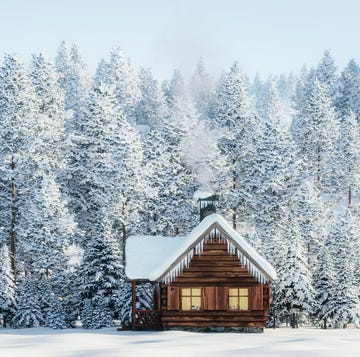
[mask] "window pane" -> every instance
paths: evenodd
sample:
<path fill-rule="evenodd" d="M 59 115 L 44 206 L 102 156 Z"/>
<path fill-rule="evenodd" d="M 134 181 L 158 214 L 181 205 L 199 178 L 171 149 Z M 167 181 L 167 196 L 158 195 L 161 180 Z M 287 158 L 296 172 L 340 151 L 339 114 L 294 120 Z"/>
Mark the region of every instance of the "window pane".
<path fill-rule="evenodd" d="M 201 289 L 199 288 L 194 288 L 190 289 L 192 290 L 192 296 L 201 296 Z"/>
<path fill-rule="evenodd" d="M 201 308 L 201 297 L 192 297 L 192 310 L 200 310 Z"/>
<path fill-rule="evenodd" d="M 187 288 L 183 288 L 182 291 L 182 296 L 190 296 L 191 295 L 190 292 L 191 289 Z"/>
<path fill-rule="evenodd" d="M 189 297 L 182 297 L 182 310 L 191 310 L 191 298 Z"/>
<path fill-rule="evenodd" d="M 242 288 L 244 289 L 239 289 L 240 291 L 240 296 L 248 296 L 248 289 L 246 288 Z"/>
<path fill-rule="evenodd" d="M 237 310 L 239 309 L 238 302 L 238 297 L 229 297 L 229 309 L 232 310 Z"/>
<path fill-rule="evenodd" d="M 230 288 L 229 291 L 229 296 L 238 296 L 238 290 L 240 289 L 234 288 Z"/>
<path fill-rule="evenodd" d="M 248 310 L 248 297 L 240 297 L 240 310 Z"/>

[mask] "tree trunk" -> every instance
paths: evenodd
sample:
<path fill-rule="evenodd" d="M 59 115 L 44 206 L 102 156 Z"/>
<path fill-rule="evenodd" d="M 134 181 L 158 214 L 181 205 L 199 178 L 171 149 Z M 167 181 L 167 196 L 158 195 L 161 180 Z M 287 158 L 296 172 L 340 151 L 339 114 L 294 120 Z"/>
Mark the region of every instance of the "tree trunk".
<path fill-rule="evenodd" d="M 11 169 L 13 172 L 13 176 L 11 184 L 11 228 L 10 232 L 11 246 L 11 263 L 12 269 L 14 276 L 14 282 L 16 285 L 16 277 L 17 273 L 16 264 L 16 222 L 17 214 L 16 205 L 17 193 L 14 175 L 15 165 L 14 158 L 12 155 L 11 162 Z"/>
<path fill-rule="evenodd" d="M 317 164 L 317 181 L 320 182 L 321 176 L 321 162 L 320 147 L 318 147 Z"/>
<path fill-rule="evenodd" d="M 236 162 L 237 161 L 233 160 L 233 180 L 232 184 L 233 192 L 235 192 L 236 186 Z M 233 225 L 233 229 L 236 230 L 236 224 L 237 218 L 236 211 L 236 207 L 233 207 L 232 210 L 233 212 L 232 217 Z"/>
<path fill-rule="evenodd" d="M 349 187 L 348 192 L 348 207 L 351 208 L 352 204 L 352 192 L 351 187 Z"/>

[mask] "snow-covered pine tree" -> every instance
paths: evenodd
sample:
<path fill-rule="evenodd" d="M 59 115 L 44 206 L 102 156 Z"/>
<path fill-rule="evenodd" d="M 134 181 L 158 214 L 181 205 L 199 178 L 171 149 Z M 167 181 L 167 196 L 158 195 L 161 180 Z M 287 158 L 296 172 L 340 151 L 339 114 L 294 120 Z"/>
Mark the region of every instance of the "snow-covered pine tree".
<path fill-rule="evenodd" d="M 152 128 L 156 127 L 162 119 L 166 116 L 167 112 L 166 104 L 163 93 L 160 88 L 157 81 L 153 77 L 151 71 L 148 69 L 141 68 L 139 72 L 139 85 L 141 96 L 137 108 L 137 124 L 144 124 L 148 125 Z"/>
<path fill-rule="evenodd" d="M 105 327 L 109 327 L 113 326 L 113 314 L 105 300 L 100 299 L 96 300 L 90 299 L 85 299 L 84 306 L 82 314 L 82 327 L 89 329 L 97 329 Z"/>
<path fill-rule="evenodd" d="M 360 68 L 353 58 L 351 59 L 346 67 L 342 71 L 338 81 L 338 93 L 336 101 L 336 108 L 337 114 L 340 119 L 348 115 L 350 111 L 354 112 L 358 121 L 360 117 L 360 94 L 359 96 L 360 88 Z"/>
<path fill-rule="evenodd" d="M 303 94 L 303 98 L 297 98 L 297 103 L 301 105 L 302 109 L 298 113 L 296 120 L 296 125 L 293 129 L 295 130 L 295 139 L 298 145 L 300 153 L 305 160 L 308 166 L 308 171 L 314 181 L 323 191 L 328 192 L 332 190 L 332 161 L 334 153 L 334 146 L 339 134 L 338 126 L 335 115 L 335 111 L 327 92 L 327 86 L 323 84 L 317 79 L 313 80 L 311 75 L 309 78 L 310 83 L 305 86 L 307 89 Z"/>
<path fill-rule="evenodd" d="M 116 304 L 116 308 L 118 312 L 119 317 L 121 321 L 121 325 L 124 327 L 126 326 L 130 326 L 132 322 L 132 290 L 131 283 L 130 283 L 123 278 L 121 281 L 119 291 L 117 297 Z"/>
<path fill-rule="evenodd" d="M 72 112 L 66 124 L 67 130 L 71 132 L 78 129 L 78 117 L 80 113 L 89 92 L 91 84 L 90 76 L 83 61 L 80 49 L 76 44 L 69 49 L 64 41 L 62 42 L 58 51 L 55 63 L 59 78 L 59 82 L 62 89 L 63 89 L 65 101 L 65 110 L 71 110 Z"/>
<path fill-rule="evenodd" d="M 327 92 L 334 106 L 336 100 L 337 94 L 337 69 L 334 58 L 332 56 L 329 50 L 325 50 L 321 59 L 316 68 L 316 76 L 320 83 L 321 83 L 327 87 Z"/>
<path fill-rule="evenodd" d="M 105 315 L 101 315 L 102 320 L 101 324 L 104 324 L 105 317 L 109 317 L 105 325 L 111 325 L 116 309 L 116 302 L 120 286 L 121 279 L 123 278 L 123 267 L 121 264 L 121 256 L 119 240 L 112 225 L 113 220 L 101 215 L 101 211 L 98 214 L 98 221 L 93 227 L 91 236 L 89 236 L 84 258 L 82 263 L 81 274 L 83 278 L 83 283 L 81 287 L 81 294 L 84 304 L 84 312 L 85 326 L 92 328 L 93 322 L 90 321 L 96 321 L 96 316 L 103 307 L 106 311 Z"/>
<path fill-rule="evenodd" d="M 122 233 L 122 243 L 125 238 L 127 229 L 137 220 L 137 213 L 142 202 L 142 196 L 145 191 L 145 184 L 142 178 L 141 164 L 142 160 L 142 151 L 140 139 L 135 129 L 126 119 L 115 98 L 112 87 L 101 83 L 92 89 L 82 114 L 82 121 L 81 134 L 72 136 L 74 145 L 70 163 L 72 179 L 71 185 L 72 203 L 80 227 L 86 234 L 91 236 L 91 229 L 97 222 L 99 210 L 106 209 L 114 224 L 118 224 Z"/>
<path fill-rule="evenodd" d="M 324 244 L 327 234 L 327 230 L 329 205 L 324 202 L 316 185 L 306 174 L 300 174 L 300 184 L 294 193 L 292 209 L 296 213 L 300 227 L 301 233 L 307 249 L 306 255 L 311 269 L 315 267 L 317 263 L 317 258 L 320 248 Z M 300 172 L 307 172 L 303 168 L 303 163 L 300 166 Z"/>
<path fill-rule="evenodd" d="M 256 223 L 257 230 L 262 237 L 265 253 L 271 261 L 277 253 L 277 248 L 273 246 L 273 239 L 277 234 L 281 234 L 282 227 L 286 222 L 287 213 L 292 204 L 294 198 L 294 194 L 299 184 L 299 162 L 296 151 L 295 146 L 289 133 L 281 127 L 281 122 L 283 118 L 283 113 L 275 80 L 270 80 L 264 84 L 262 104 L 258 106 L 262 121 L 261 123 L 262 133 L 261 138 L 257 143 L 256 150 L 252 160 L 252 166 L 248 170 L 251 174 L 252 179 L 250 183 L 252 192 L 249 199 L 249 207 Z"/>
<path fill-rule="evenodd" d="M 334 215 L 332 224 L 329 233 L 329 238 L 331 246 L 331 251 L 334 261 L 336 276 L 334 295 L 334 312 L 332 316 L 332 324 L 336 327 L 344 327 L 352 321 L 355 325 L 359 325 L 360 314 L 358 309 L 359 307 L 359 287 L 354 285 L 354 273 L 355 258 L 358 254 L 354 250 L 359 230 L 358 225 L 350 209 L 347 209 L 345 213 L 338 213 Z"/>
<path fill-rule="evenodd" d="M 198 62 L 197 66 L 191 78 L 190 85 L 190 91 L 198 112 L 203 120 L 207 117 L 209 113 L 209 108 L 211 100 L 215 87 L 214 82 L 210 75 L 207 73 L 206 68 L 204 62 L 201 57 Z"/>
<path fill-rule="evenodd" d="M 18 210 L 24 195 L 27 182 L 24 178 L 25 167 L 28 158 L 26 155 L 28 148 L 34 139 L 33 131 L 34 121 L 37 115 L 38 108 L 35 93 L 29 81 L 23 64 L 14 56 L 6 54 L 0 69 L 0 175 L 1 179 L 0 194 L 0 226 L 5 228 L 3 234 L 10 236 L 10 246 L 13 272 L 16 280 L 17 273 L 16 268 L 17 228 Z"/>
<path fill-rule="evenodd" d="M 331 246 L 332 242 L 327 238 L 325 242 L 321 247 L 319 251 L 317 264 L 313 273 L 313 284 L 315 292 L 314 318 L 317 323 L 321 324 L 322 328 L 326 329 L 329 324 L 330 324 L 335 312 L 334 290 L 338 288 L 336 284 L 336 272 L 334 264 L 334 258 L 329 249 Z"/>
<path fill-rule="evenodd" d="M 50 294 L 48 297 L 49 301 L 49 305 L 45 321 L 45 326 L 50 328 L 57 329 L 63 329 L 68 327 L 67 322 L 66 324 L 65 314 L 62 305 L 62 303 L 58 297 L 54 294 Z"/>
<path fill-rule="evenodd" d="M 22 238 L 20 245 L 23 260 L 26 262 L 26 268 L 35 276 L 40 276 L 44 274 L 48 277 L 53 276 L 54 280 L 59 274 L 63 274 L 66 268 L 66 260 L 64 254 L 66 248 L 69 244 L 70 237 L 73 235 L 76 227 L 72 218 L 67 209 L 66 204 L 62 198 L 59 188 L 53 175 L 42 171 L 42 173 L 36 172 L 37 175 L 41 177 L 34 181 L 31 192 L 32 196 L 27 198 L 24 202 L 24 204 L 19 210 L 21 217 L 19 224 L 19 233 Z"/>
<path fill-rule="evenodd" d="M 287 248 L 286 256 L 282 265 L 277 267 L 277 271 L 279 275 L 279 279 L 282 292 L 278 305 L 284 309 L 288 313 L 293 315 L 293 327 L 297 326 L 296 314 L 303 312 L 307 314 L 311 314 L 314 306 L 314 291 L 312 283 L 312 278 L 306 254 L 306 249 L 297 218 L 298 217 L 290 212 L 288 223 L 284 229 L 284 241 Z"/>
<path fill-rule="evenodd" d="M 170 84 L 167 100 L 169 107 L 169 116 L 166 121 L 164 120 L 161 127 L 162 134 L 164 138 L 166 147 L 168 164 L 165 168 L 166 169 L 164 177 L 166 181 L 161 193 L 164 199 L 164 217 L 166 217 L 168 234 L 175 234 L 191 230 L 195 224 L 196 220 L 195 208 L 192 198 L 196 184 L 196 178 L 191 166 L 186 163 L 185 158 L 188 147 L 188 140 L 192 136 L 192 132 L 198 123 L 199 116 L 191 99 L 182 77 L 180 71 L 175 71 Z"/>
<path fill-rule="evenodd" d="M 65 126 L 66 116 L 64 106 L 64 95 L 59 83 L 59 79 L 55 69 L 48 58 L 42 52 L 38 55 L 33 55 L 30 70 L 29 76 L 37 97 L 39 109 L 39 115 L 36 125 L 36 130 L 37 134 L 34 142 L 31 146 L 31 152 L 28 156 L 39 158 L 36 163 L 39 169 L 44 169 L 53 173 L 57 176 L 64 175 L 65 161 L 67 145 L 64 146 L 65 138 Z M 31 177 L 35 174 L 31 172 Z"/>
<path fill-rule="evenodd" d="M 16 312 L 11 322 L 11 326 L 14 328 L 23 328 L 36 327 L 44 322 L 42 313 L 39 304 L 38 293 L 33 280 L 30 274 L 25 277 L 25 281 L 19 289 L 19 294 L 18 303 L 17 307 Z"/>
<path fill-rule="evenodd" d="M 15 311 L 16 305 L 16 287 L 14 281 L 14 276 L 12 271 L 11 264 L 10 252 L 8 247 L 6 243 L 3 243 L 0 247 L 0 310 L 0 314 L 4 315 L 3 316 L 4 326 L 5 328 L 10 321 Z"/>
<path fill-rule="evenodd" d="M 114 86 L 114 94 L 128 121 L 134 125 L 136 122 L 136 111 L 141 94 L 139 88 L 137 75 L 135 73 L 130 63 L 130 61 L 124 54 L 123 49 L 116 47 L 111 50 L 109 62 L 105 65 L 102 62 L 102 69 L 98 73 L 96 80 L 97 85 L 101 82 Z"/>
<path fill-rule="evenodd" d="M 347 198 L 347 204 L 350 208 L 353 204 L 354 198 L 359 192 L 358 188 L 360 180 L 360 150 L 359 146 L 360 138 L 360 132 L 355 113 L 351 112 L 342 118 L 340 125 L 340 135 L 335 147 L 336 151 L 337 161 L 333 165 L 335 168 L 337 185 L 342 197 Z"/>
<path fill-rule="evenodd" d="M 224 187 L 219 196 L 224 200 L 220 205 L 231 212 L 233 225 L 236 229 L 237 222 L 242 221 L 246 218 L 249 205 L 249 193 L 251 189 L 249 182 L 251 179 L 248 172 L 255 149 L 255 143 L 258 139 L 258 121 L 250 112 L 246 84 L 246 80 L 239 68 L 236 62 L 231 68 L 229 72 L 222 77 L 215 94 L 211 110 L 211 118 L 217 127 L 225 131 L 224 137 L 220 142 L 220 148 L 223 154 L 227 156 L 229 172 L 228 172 L 230 187 Z"/>
<path fill-rule="evenodd" d="M 65 41 L 62 41 L 58 49 L 57 55 L 55 59 L 55 67 L 58 74 L 58 79 L 60 87 L 64 90 L 64 96 L 66 92 L 67 94 L 67 85 L 68 77 L 70 72 L 71 64 L 71 57 L 70 50 Z"/>

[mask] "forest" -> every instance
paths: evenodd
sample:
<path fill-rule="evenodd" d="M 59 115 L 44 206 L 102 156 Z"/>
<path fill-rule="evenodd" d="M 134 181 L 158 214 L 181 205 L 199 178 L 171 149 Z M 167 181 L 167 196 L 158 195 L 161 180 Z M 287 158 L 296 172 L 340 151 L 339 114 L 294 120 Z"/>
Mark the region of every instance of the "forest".
<path fill-rule="evenodd" d="M 288 314 L 298 313 L 306 323 L 323 327 L 343 327 L 360 322 L 360 213 L 359 209 L 360 177 L 360 66 L 352 58 L 344 68 L 338 68 L 330 52 L 326 50 L 315 67 L 302 69 L 300 73 L 275 75 L 265 79 L 247 77 L 236 61 L 217 78 L 208 73 L 202 58 L 188 79 L 177 69 L 169 80 L 158 81 L 147 68 L 135 69 L 122 49 L 116 47 L 98 65 L 95 75 L 90 74 L 78 46 L 62 42 L 54 60 L 43 53 L 33 55 L 29 65 L 14 55 L 4 54 L 0 70 L 0 312 L 5 326 L 14 328 L 44 326 L 57 329 L 72 327 L 80 317 L 84 328 L 112 327 L 115 319 L 126 325 L 131 315 L 130 287 L 124 275 L 124 246 L 128 235 L 167 236 L 184 236 L 200 222 L 197 204 L 193 197 L 197 190 L 219 195 L 217 210 L 276 268 L 278 279 L 272 286 L 271 314 L 281 322 Z M 152 307 L 152 284 L 144 284 L 138 290 L 137 303 L 141 308 Z"/>

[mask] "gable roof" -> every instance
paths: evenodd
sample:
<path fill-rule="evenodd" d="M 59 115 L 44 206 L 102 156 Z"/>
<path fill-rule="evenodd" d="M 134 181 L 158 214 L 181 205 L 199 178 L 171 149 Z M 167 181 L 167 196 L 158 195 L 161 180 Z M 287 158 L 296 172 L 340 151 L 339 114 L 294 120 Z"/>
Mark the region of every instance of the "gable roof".
<path fill-rule="evenodd" d="M 184 267 L 188 267 L 194 253 L 201 254 L 204 244 L 210 238 L 211 234 L 214 230 L 218 231 L 227 244 L 229 253 L 237 255 L 242 264 L 246 266 L 251 274 L 261 283 L 276 280 L 275 268 L 261 256 L 257 252 L 238 232 L 234 230 L 222 216 L 214 213 L 203 219 L 198 226 L 196 226 L 190 234 L 186 236 L 167 237 L 159 236 L 130 236 L 126 242 L 126 262 L 125 273 L 130 280 L 143 280 L 158 281 L 169 283 L 175 279 L 182 271 Z"/>

